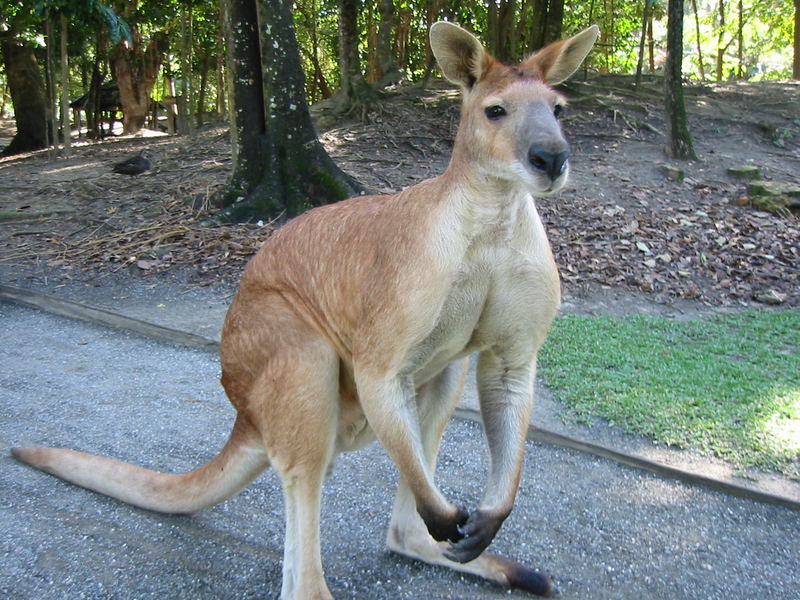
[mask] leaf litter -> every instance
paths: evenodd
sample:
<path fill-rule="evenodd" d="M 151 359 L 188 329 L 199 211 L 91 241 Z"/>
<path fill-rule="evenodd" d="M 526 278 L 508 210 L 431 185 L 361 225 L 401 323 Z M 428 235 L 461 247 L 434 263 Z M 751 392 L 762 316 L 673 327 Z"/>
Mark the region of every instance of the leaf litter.
<path fill-rule="evenodd" d="M 590 294 L 596 288 L 626 289 L 651 295 L 656 300 L 693 299 L 712 305 L 745 305 L 754 302 L 800 306 L 800 226 L 796 217 L 783 218 L 734 203 L 743 186 L 719 173 L 734 163 L 741 164 L 757 156 L 769 174 L 798 182 L 793 168 L 800 159 L 800 144 L 773 145 L 743 118 L 749 108 L 718 90 L 713 102 L 724 104 L 727 131 L 719 126 L 720 114 L 704 115 L 699 92 L 694 93 L 693 129 L 702 132 L 696 143 L 707 159 L 688 166 L 691 176 L 682 182 L 669 180 L 657 168 L 664 160 L 656 99 L 646 95 L 636 102 L 616 103 L 620 93 L 592 94 L 572 88 L 574 111 L 563 123 L 573 147 L 571 186 L 554 197 L 537 200 L 568 295 Z M 0 268 L 21 270 L 56 269 L 69 278 L 91 278 L 104 273 L 127 270 L 133 274 L 150 277 L 169 270 L 187 269 L 196 284 L 235 284 L 246 262 L 274 229 L 275 223 L 212 225 L 210 200 L 225 184 L 232 168 L 227 128 L 218 123 L 201 129 L 194 139 L 174 137 L 129 138 L 74 146 L 72 158 L 49 163 L 45 152 L 0 161 L 0 174 L 5 190 L 0 211 Z M 313 109 L 322 140 L 335 160 L 372 190 L 389 194 L 444 171 L 458 120 L 458 100 L 453 90 L 438 82 L 423 92 L 410 86 L 391 93 L 378 111 L 363 121 L 342 121 L 323 106 Z M 154 154 L 154 169 L 134 178 L 110 173 L 111 164 L 144 148 Z M 798 89 L 772 87 L 762 92 L 800 95 Z M 744 137 L 730 135 L 743 127 Z"/>

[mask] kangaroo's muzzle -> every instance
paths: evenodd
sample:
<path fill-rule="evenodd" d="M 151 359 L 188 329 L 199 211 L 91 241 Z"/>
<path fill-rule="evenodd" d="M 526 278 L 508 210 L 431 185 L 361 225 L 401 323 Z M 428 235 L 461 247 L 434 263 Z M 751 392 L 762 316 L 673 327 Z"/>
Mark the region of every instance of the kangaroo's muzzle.
<path fill-rule="evenodd" d="M 568 149 L 557 152 L 553 152 L 537 146 L 534 146 L 529 149 L 528 158 L 529 162 L 534 170 L 547 175 L 551 181 L 555 180 L 565 171 L 568 159 L 571 154 Z"/>

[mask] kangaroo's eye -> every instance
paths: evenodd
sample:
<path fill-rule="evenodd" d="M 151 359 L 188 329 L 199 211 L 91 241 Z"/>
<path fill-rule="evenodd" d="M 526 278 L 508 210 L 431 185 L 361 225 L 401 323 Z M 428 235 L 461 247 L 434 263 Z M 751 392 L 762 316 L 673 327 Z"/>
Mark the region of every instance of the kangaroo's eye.
<path fill-rule="evenodd" d="M 554 116 L 558 119 L 559 118 L 563 115 L 564 110 L 564 106 L 562 105 L 555 105 L 553 111 Z"/>
<path fill-rule="evenodd" d="M 486 115 L 489 120 L 496 120 L 501 118 L 507 114 L 505 109 L 499 105 L 493 105 L 485 108 L 484 111 Z"/>

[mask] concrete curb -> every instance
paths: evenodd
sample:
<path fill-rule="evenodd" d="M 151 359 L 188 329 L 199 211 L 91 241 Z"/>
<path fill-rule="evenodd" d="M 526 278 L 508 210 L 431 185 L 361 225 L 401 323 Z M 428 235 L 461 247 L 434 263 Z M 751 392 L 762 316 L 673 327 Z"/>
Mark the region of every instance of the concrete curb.
<path fill-rule="evenodd" d="M 211 351 L 218 351 L 219 345 L 217 340 L 155 324 L 118 314 L 112 311 L 65 300 L 35 291 L 0 285 L 0 300 L 35 308 L 54 314 L 130 331 L 138 334 L 170 343 Z M 608 447 L 574 438 L 545 429 L 530 425 L 527 436 L 529 440 L 587 453 L 596 456 L 612 460 L 620 464 L 688 483 L 719 491 L 734 496 L 800 511 L 800 502 L 789 498 L 721 480 L 662 464 Z M 474 409 L 457 408 L 455 414 L 457 418 L 480 421 L 480 413 Z"/>
<path fill-rule="evenodd" d="M 86 321 L 129 331 L 145 336 L 175 344 L 212 351 L 218 351 L 219 345 L 217 340 L 194 334 L 158 325 L 103 309 L 62 299 L 38 292 L 8 286 L 0 285 L 0 299 L 35 308 L 57 315 L 80 319 Z"/>

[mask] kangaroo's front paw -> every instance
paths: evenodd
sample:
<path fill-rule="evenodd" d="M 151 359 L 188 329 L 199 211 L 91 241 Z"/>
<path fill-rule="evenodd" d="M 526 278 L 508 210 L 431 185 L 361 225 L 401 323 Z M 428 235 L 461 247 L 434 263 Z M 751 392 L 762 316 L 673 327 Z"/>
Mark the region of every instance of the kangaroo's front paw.
<path fill-rule="evenodd" d="M 489 546 L 507 515 L 498 515 L 479 510 L 475 510 L 469 517 L 464 525 L 457 528 L 461 538 L 450 544 L 449 550 L 445 553 L 445 557 L 456 562 L 465 563 L 475 559 Z"/>
<path fill-rule="evenodd" d="M 464 536 L 460 531 L 462 526 L 468 521 L 468 513 L 464 508 L 453 506 L 450 513 L 443 513 L 428 509 L 418 505 L 418 512 L 422 518 L 431 536 L 438 541 L 458 541 Z"/>

